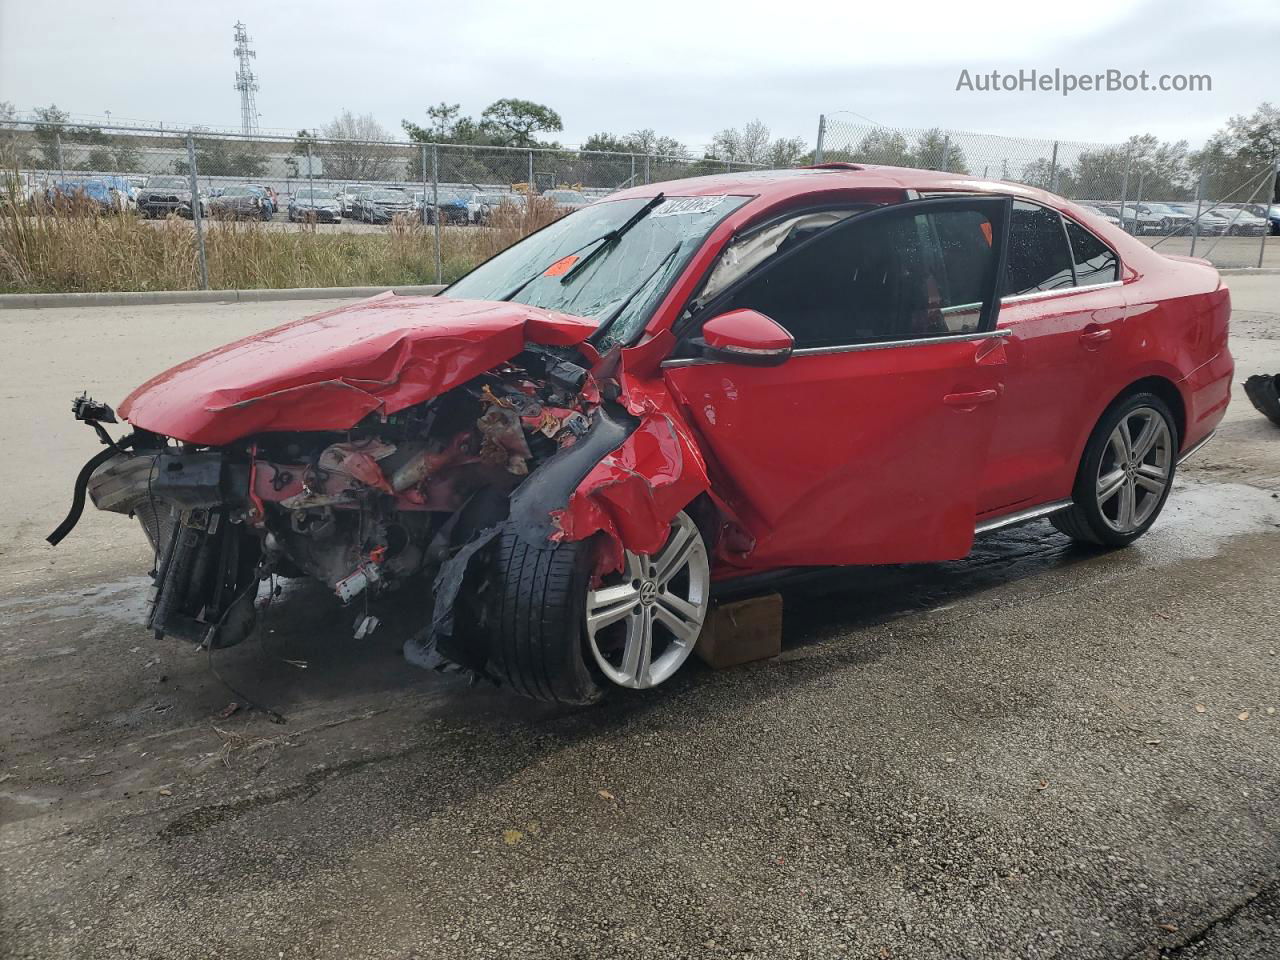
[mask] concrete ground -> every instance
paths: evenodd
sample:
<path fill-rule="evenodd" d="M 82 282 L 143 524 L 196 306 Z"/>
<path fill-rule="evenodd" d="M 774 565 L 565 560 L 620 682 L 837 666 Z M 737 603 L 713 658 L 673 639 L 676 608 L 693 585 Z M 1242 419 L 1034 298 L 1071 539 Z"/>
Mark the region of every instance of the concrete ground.
<path fill-rule="evenodd" d="M 150 557 L 137 530 L 120 517 L 92 512 L 59 549 L 42 542 L 66 507 L 74 471 L 98 446 L 68 415 L 70 396 L 83 388 L 113 404 L 146 375 L 229 338 L 326 307 L 321 302 L 0 312 L 4 513 L 0 530 L 0 957 L 74 958 L 837 957 L 1275 958 L 1280 950 L 1280 433 L 1238 397 L 1217 440 L 1184 470 L 1162 519 L 1139 545 L 1113 553 L 1075 548 L 1042 522 L 984 540 L 969 560 L 935 567 L 863 570 L 787 592 L 782 657 L 717 674 L 695 663 L 665 687 L 587 711 L 560 712 L 405 667 L 390 625 L 368 642 L 352 641 L 347 619 L 322 590 L 298 586 L 277 599 L 261 638 L 212 658 L 139 628 Z M 1280 277 L 1232 277 L 1238 373 L 1280 372 Z M 251 710 L 218 679 L 288 717 L 282 726 Z"/>

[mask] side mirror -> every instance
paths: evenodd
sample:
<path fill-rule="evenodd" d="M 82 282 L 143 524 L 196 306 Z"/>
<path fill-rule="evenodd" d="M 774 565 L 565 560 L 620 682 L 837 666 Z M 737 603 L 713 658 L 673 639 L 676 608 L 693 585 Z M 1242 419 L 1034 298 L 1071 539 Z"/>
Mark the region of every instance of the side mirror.
<path fill-rule="evenodd" d="M 692 340 L 706 359 L 752 366 L 776 366 L 786 361 L 793 351 L 794 339 L 786 329 L 764 314 L 752 309 L 738 309 L 716 316 L 702 326 L 702 335 Z"/>

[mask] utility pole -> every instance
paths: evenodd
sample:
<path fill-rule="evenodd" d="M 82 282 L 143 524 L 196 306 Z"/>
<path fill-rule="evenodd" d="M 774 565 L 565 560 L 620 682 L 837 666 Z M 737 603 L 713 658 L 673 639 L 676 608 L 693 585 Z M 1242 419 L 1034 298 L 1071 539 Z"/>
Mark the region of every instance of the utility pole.
<path fill-rule="evenodd" d="M 258 130 L 258 117 L 255 94 L 259 87 L 250 64 L 250 59 L 256 59 L 256 53 L 250 46 L 251 39 L 244 24 L 238 20 L 234 26 L 235 52 L 238 64 L 234 88 L 240 92 L 242 133 L 247 136 L 257 135 Z"/>

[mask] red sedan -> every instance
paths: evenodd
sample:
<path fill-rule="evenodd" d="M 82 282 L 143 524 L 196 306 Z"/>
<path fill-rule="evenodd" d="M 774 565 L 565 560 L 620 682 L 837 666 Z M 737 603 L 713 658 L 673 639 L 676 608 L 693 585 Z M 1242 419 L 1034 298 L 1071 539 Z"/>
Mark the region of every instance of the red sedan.
<path fill-rule="evenodd" d="M 421 629 L 405 641 L 406 658 L 420 666 L 471 671 L 536 699 L 588 703 L 612 686 L 650 688 L 671 676 L 691 653 L 718 585 L 804 566 L 934 562 L 966 556 L 976 535 L 1041 516 L 1075 539 L 1119 548 L 1141 536 L 1161 513 L 1178 463 L 1210 438 L 1228 403 L 1233 364 L 1228 348 L 1229 293 L 1210 264 L 1157 253 L 1078 205 L 1029 187 L 925 171 L 831 163 L 817 168 L 700 178 L 622 192 L 567 216 L 482 265 L 435 298 L 384 295 L 261 333 L 182 364 L 138 388 L 120 408 L 134 430 L 95 457 L 81 475 L 77 500 L 138 517 L 158 556 L 148 627 L 215 647 L 238 642 L 253 630 L 260 582 L 276 576 L 318 578 L 350 609 L 357 637 L 377 628 L 377 598 L 405 586 L 422 599 Z M 111 409 L 82 400 L 77 414 L 102 430 Z"/>

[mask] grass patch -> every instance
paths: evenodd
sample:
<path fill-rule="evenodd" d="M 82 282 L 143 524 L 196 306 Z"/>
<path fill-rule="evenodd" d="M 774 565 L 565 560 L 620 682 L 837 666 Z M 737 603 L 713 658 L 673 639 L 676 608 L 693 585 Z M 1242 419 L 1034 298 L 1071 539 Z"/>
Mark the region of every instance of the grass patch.
<path fill-rule="evenodd" d="M 191 222 L 174 217 L 151 223 L 129 214 L 100 214 L 88 203 L 60 203 L 56 209 L 27 208 L 0 197 L 0 293 L 113 292 L 198 289 L 199 277 L 196 237 Z M 399 218 L 383 233 L 355 233 L 310 226 L 282 229 L 257 221 L 205 221 L 204 230 L 210 289 L 232 289 L 407 285 L 435 283 L 435 227 Z M 504 205 L 494 212 L 489 227 L 441 227 L 443 281 L 449 282 L 560 215 L 552 204 L 536 196 L 525 206 Z"/>

